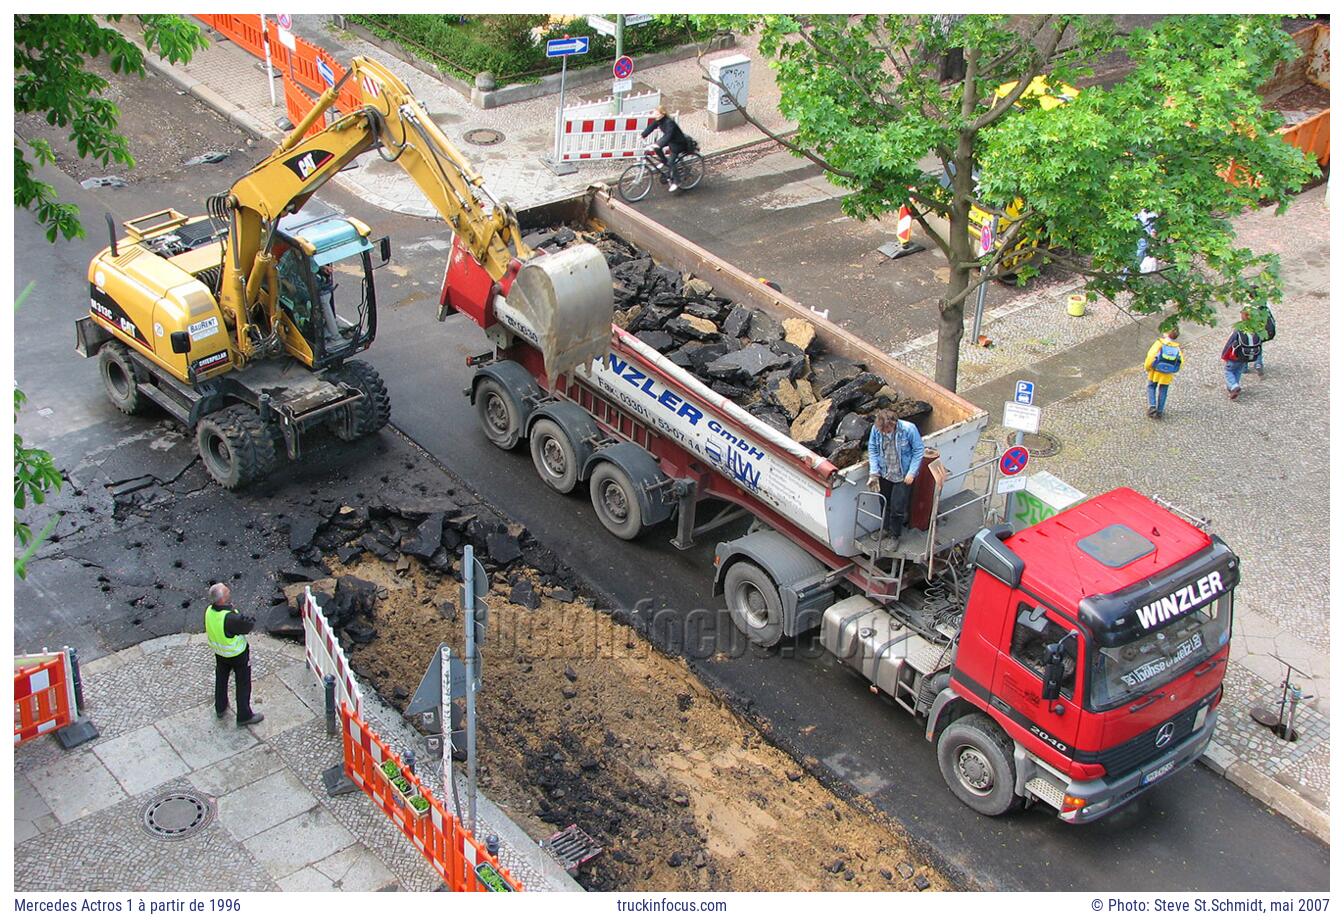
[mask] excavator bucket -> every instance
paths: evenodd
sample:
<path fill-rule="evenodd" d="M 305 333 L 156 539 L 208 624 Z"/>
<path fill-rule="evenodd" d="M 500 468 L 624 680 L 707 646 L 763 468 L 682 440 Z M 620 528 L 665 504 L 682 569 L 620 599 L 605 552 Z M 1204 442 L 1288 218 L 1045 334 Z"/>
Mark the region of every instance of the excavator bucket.
<path fill-rule="evenodd" d="M 612 277 L 603 254 L 592 244 L 579 244 L 558 252 L 536 256 L 520 268 L 505 299 L 506 310 L 496 309 L 496 314 L 503 322 L 528 339 L 542 351 L 548 386 L 557 376 L 599 358 L 605 358 L 609 352 L 614 305 Z"/>

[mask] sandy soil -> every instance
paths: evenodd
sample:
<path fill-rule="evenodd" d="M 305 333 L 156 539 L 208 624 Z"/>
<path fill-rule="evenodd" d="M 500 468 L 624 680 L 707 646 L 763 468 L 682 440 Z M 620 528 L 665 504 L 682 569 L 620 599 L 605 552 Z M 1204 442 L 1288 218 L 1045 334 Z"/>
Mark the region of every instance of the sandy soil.
<path fill-rule="evenodd" d="M 906 890 L 951 888 L 943 874 L 926 864 L 900 829 L 873 809 L 841 800 L 718 699 L 680 662 L 662 655 L 631 629 L 585 603 L 543 598 L 538 611 L 508 603 L 509 584 L 497 575 L 492 596 L 480 713 L 482 788 L 538 839 L 575 822 L 607 848 L 578 877 L 591 890 Z M 332 569 L 375 581 L 389 590 L 373 618 L 379 636 L 352 654 L 353 665 L 368 673 L 382 695 L 404 706 L 439 641 L 461 647 L 463 627 L 456 611 L 457 586 L 411 563 L 404 575 L 375 560 Z"/>

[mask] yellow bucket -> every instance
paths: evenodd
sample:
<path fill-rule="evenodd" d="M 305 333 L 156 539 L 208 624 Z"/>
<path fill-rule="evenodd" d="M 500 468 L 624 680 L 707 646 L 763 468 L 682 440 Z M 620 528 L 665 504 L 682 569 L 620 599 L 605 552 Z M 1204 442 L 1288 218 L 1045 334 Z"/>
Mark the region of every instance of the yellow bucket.
<path fill-rule="evenodd" d="M 1078 317 L 1084 316 L 1086 312 L 1086 295 L 1081 293 L 1076 293 L 1069 295 L 1067 302 L 1067 312 L 1069 316 Z"/>

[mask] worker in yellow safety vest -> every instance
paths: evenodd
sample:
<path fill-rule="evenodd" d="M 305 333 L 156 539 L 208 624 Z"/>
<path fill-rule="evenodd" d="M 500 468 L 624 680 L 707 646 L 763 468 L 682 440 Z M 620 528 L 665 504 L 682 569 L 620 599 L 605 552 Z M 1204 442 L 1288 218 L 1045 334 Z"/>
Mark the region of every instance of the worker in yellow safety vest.
<path fill-rule="evenodd" d="M 231 606 L 231 589 L 223 583 L 216 583 L 210 587 L 210 603 L 206 610 L 204 619 L 207 642 L 216 655 L 215 682 L 215 714 L 221 720 L 228 710 L 228 686 L 230 674 L 235 679 L 237 725 L 242 726 L 258 724 L 264 717 L 250 708 L 251 678 L 250 653 L 246 635 L 256 624 L 253 618 L 237 611 Z"/>

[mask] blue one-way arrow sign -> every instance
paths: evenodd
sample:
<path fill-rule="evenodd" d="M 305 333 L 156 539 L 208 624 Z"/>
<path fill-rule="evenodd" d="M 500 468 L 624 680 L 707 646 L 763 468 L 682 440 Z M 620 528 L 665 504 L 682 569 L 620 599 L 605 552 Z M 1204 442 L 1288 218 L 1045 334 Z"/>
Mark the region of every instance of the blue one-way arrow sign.
<path fill-rule="evenodd" d="M 561 57 L 588 53 L 589 47 L 589 36 L 578 36 L 565 38 L 548 40 L 545 53 L 548 58 Z"/>

